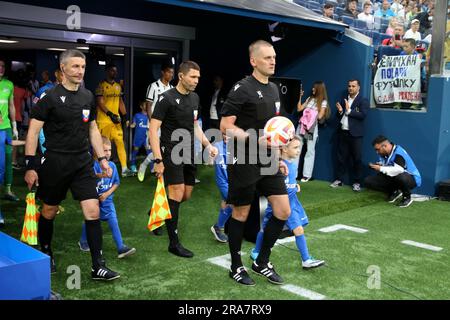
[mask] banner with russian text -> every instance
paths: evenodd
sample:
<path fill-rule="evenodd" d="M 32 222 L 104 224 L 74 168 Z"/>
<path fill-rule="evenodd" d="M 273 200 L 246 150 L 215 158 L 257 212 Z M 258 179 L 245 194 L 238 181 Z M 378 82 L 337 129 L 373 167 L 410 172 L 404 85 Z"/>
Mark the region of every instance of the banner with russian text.
<path fill-rule="evenodd" d="M 422 104 L 421 89 L 421 60 L 420 55 L 400 55 L 398 56 L 385 56 L 379 61 L 377 71 L 374 80 L 374 99 L 377 104 L 387 104 L 399 102 L 403 102 L 415 104 Z"/>

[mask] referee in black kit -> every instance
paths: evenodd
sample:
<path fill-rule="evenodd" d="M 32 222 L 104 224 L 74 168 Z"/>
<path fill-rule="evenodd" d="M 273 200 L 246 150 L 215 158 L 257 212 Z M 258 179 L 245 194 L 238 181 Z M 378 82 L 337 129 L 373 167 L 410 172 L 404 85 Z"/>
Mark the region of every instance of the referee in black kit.
<path fill-rule="evenodd" d="M 26 170 L 25 179 L 30 190 L 35 183 L 37 187 L 37 196 L 43 203 L 38 228 L 38 236 L 42 251 L 51 257 L 51 271 L 56 272 L 51 246 L 53 231 L 54 219 L 60 203 L 65 199 L 67 191 L 70 187 L 74 199 L 79 201 L 85 218 L 87 237 L 92 259 L 92 270 L 91 275 L 93 280 L 111 280 L 119 278 L 119 274 L 106 267 L 102 254 L 102 231 L 99 218 L 99 202 L 96 189 L 97 179 L 94 174 L 92 156 L 89 151 L 90 142 L 104 171 L 111 177 L 112 171 L 104 154 L 101 136 L 95 122 L 96 110 L 94 95 L 89 91 L 80 87 L 85 71 L 86 59 L 84 54 L 76 50 L 67 50 L 60 55 L 60 68 L 64 75 L 63 82 L 51 89 L 47 93 L 31 110 L 31 119 L 26 140 L 25 156 L 26 160 Z M 46 151 L 40 165 L 36 152 L 39 132 L 43 128 L 46 139 L 45 143 Z"/>
<path fill-rule="evenodd" d="M 186 201 L 191 197 L 195 181 L 196 168 L 194 162 L 194 136 L 200 140 L 202 144 L 208 151 L 211 158 L 217 157 L 218 151 L 207 139 L 198 123 L 200 113 L 199 96 L 194 92 L 200 77 L 200 67 L 194 61 L 185 61 L 180 65 L 178 73 L 178 82 L 177 86 L 162 93 L 158 98 L 151 118 L 149 130 L 149 138 L 154 157 L 155 164 L 154 169 L 157 177 L 163 175 L 165 184 L 168 185 L 168 200 L 172 218 L 166 221 L 169 239 L 168 251 L 175 255 L 186 258 L 191 258 L 195 254 L 181 245 L 178 235 L 178 224 L 179 208 L 182 202 Z M 158 137 L 158 128 L 161 128 L 161 138 Z M 178 140 L 171 139 L 176 135 L 182 138 Z M 179 150 L 182 150 L 180 158 Z"/>
<path fill-rule="evenodd" d="M 240 253 L 244 229 L 244 224 L 248 217 L 251 204 L 257 190 L 268 199 L 273 208 L 274 214 L 264 230 L 264 235 L 262 247 L 257 259 L 252 265 L 252 270 L 256 273 L 266 277 L 271 283 L 282 284 L 283 280 L 277 273 L 269 261 L 270 251 L 281 232 L 284 225 L 290 214 L 290 207 L 283 174 L 279 170 L 284 168 L 284 173 L 287 173 L 285 165 L 277 159 L 275 164 L 275 169 L 272 175 L 265 175 L 260 161 L 256 164 L 252 164 L 248 161 L 251 147 L 248 141 L 258 141 L 255 137 L 251 137 L 252 133 L 245 130 L 253 129 L 254 134 L 263 128 L 269 119 L 279 114 L 280 110 L 280 100 L 278 90 L 275 84 L 269 81 L 269 77 L 275 73 L 275 50 L 271 44 L 260 39 L 249 46 L 250 62 L 253 68 L 253 74 L 234 84 L 222 108 L 221 131 L 227 135 L 234 138 L 238 148 L 234 150 L 236 156 L 232 164 L 228 164 L 229 191 L 227 203 L 232 204 L 233 208 L 232 216 L 229 221 L 229 246 L 231 257 L 231 268 L 229 276 L 242 285 L 256 285 L 243 266 Z M 245 159 L 240 158 L 239 146 L 244 145 L 238 141 L 245 141 Z"/>

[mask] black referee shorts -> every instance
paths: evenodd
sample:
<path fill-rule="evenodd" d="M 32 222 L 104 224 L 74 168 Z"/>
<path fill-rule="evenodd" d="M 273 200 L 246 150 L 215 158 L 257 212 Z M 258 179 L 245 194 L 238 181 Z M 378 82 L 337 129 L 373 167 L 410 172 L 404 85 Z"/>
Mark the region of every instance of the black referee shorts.
<path fill-rule="evenodd" d="M 47 150 L 44 155 L 43 159 L 45 159 L 38 170 L 39 184 L 36 196 L 47 205 L 59 205 L 66 197 L 67 192 L 70 187 L 74 199 L 80 201 L 91 199 L 99 199 L 96 188 L 97 184 L 97 179 L 94 173 L 92 156 L 88 151 L 77 154 L 56 153 Z"/>
<path fill-rule="evenodd" d="M 237 206 L 251 205 L 254 199 L 255 193 L 257 190 L 261 194 L 267 197 L 274 195 L 287 195 L 287 193 L 284 176 L 280 174 L 274 175 L 261 175 L 255 179 L 254 183 L 249 184 L 240 176 L 238 172 L 234 172 L 231 175 L 229 170 L 228 176 L 229 186 L 227 203 Z"/>
<path fill-rule="evenodd" d="M 193 158 L 191 164 L 174 164 L 171 160 L 170 155 L 170 151 L 168 152 L 163 152 L 162 157 L 163 157 L 164 171 L 163 175 L 164 177 L 164 181 L 165 185 L 170 185 L 183 184 L 191 186 L 195 186 L 196 166 L 192 163 L 194 163 Z"/>

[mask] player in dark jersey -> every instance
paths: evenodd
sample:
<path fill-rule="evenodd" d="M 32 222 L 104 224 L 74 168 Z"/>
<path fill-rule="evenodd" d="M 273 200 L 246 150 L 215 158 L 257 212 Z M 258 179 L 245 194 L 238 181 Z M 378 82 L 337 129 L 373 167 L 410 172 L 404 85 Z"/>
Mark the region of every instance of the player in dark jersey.
<path fill-rule="evenodd" d="M 286 166 L 276 158 L 279 150 L 274 149 L 270 150 L 272 156 L 270 164 L 274 169 L 271 173 L 267 173 L 261 161 L 254 163 L 250 162 L 251 156 L 252 141 L 261 150 L 263 138 L 259 133 L 269 119 L 280 113 L 280 100 L 278 90 L 275 84 L 269 81 L 269 76 L 273 76 L 275 69 L 275 50 L 271 44 L 260 39 L 249 46 L 250 62 L 253 68 L 253 74 L 241 80 L 233 86 L 222 108 L 221 131 L 235 141 L 234 159 L 228 166 L 229 191 L 227 203 L 233 205 L 232 216 L 229 221 L 229 228 L 228 239 L 232 263 L 229 276 L 242 285 L 254 285 L 255 283 L 248 274 L 242 263 L 240 253 L 244 229 L 244 224 L 248 217 L 251 204 L 257 190 L 263 195 L 267 197 L 274 210 L 274 214 L 265 227 L 262 247 L 257 259 L 252 265 L 252 269 L 255 273 L 265 276 L 271 283 L 282 284 L 283 280 L 276 272 L 273 266 L 269 261 L 270 251 L 281 232 L 284 225 L 290 214 L 290 206 L 283 175 L 280 168 L 286 172 Z M 245 148 L 244 152 L 240 152 L 239 148 Z"/>
<path fill-rule="evenodd" d="M 193 253 L 182 246 L 179 240 L 177 231 L 179 210 L 180 204 L 191 197 L 195 180 L 196 168 L 194 162 L 194 135 L 198 138 L 209 152 L 210 157 L 215 157 L 218 153 L 217 149 L 211 145 L 198 124 L 198 118 L 200 114 L 199 98 L 197 94 L 193 92 L 197 86 L 200 75 L 200 68 L 195 62 L 187 61 L 180 64 L 178 75 L 179 81 L 176 87 L 162 93 L 158 98 L 150 121 L 149 136 L 155 162 L 154 170 L 157 177 L 163 175 L 165 183 L 168 187 L 168 200 L 172 218 L 166 222 L 170 242 L 168 250 L 175 255 L 188 258 L 193 257 Z M 159 138 L 157 132 L 161 127 L 161 137 Z M 173 140 L 171 136 L 178 136 L 179 138 Z"/>
<path fill-rule="evenodd" d="M 102 168 L 107 175 L 111 177 L 112 171 L 104 154 L 102 140 L 95 121 L 96 108 L 94 95 L 89 91 L 80 87 L 85 72 L 86 60 L 84 54 L 76 50 L 68 50 L 60 55 L 60 67 L 64 75 L 63 83 L 52 88 L 31 110 L 31 119 L 27 136 L 25 150 L 26 168 L 25 180 L 31 190 L 33 185 L 38 186 L 37 195 L 43 204 L 38 227 L 38 236 L 42 251 L 51 257 L 51 268 L 52 272 L 56 271 L 51 246 L 53 231 L 53 222 L 58 209 L 58 205 L 65 199 L 67 191 L 70 187 L 74 199 L 79 200 L 85 218 L 87 237 L 92 259 L 92 268 L 91 275 L 93 280 L 111 280 L 119 278 L 119 274 L 106 267 L 102 254 L 102 231 L 99 218 L 99 202 L 96 188 L 97 182 L 93 170 L 93 163 L 92 156 L 89 151 L 89 141 L 98 156 L 98 160 Z M 46 150 L 40 164 L 36 154 L 39 133 L 42 127 L 46 138 L 45 144 Z"/>

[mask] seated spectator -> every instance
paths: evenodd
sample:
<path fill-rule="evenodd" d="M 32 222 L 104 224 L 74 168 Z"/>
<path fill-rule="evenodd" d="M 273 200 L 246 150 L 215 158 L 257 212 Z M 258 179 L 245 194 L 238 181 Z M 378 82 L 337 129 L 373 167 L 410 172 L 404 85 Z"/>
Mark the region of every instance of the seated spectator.
<path fill-rule="evenodd" d="M 411 23 L 411 28 L 405 32 L 403 39 L 413 39 L 416 41 L 421 41 L 422 37 L 420 31 L 419 33 L 420 23 L 418 19 L 414 19 Z"/>
<path fill-rule="evenodd" d="M 380 17 L 390 19 L 396 16 L 394 12 L 390 9 L 390 3 L 387 1 L 389 0 L 383 0 L 382 7 L 377 10 L 374 15 L 376 17 Z"/>
<path fill-rule="evenodd" d="M 421 175 L 409 154 L 399 145 L 394 144 L 385 137 L 380 135 L 373 140 L 372 144 L 379 157 L 377 164 L 369 163 L 369 167 L 378 172 L 375 176 L 369 176 L 365 178 L 364 183 L 367 188 L 384 192 L 389 195 L 388 202 L 393 203 L 402 198 L 398 207 L 407 207 L 412 203 L 411 192 L 415 187 L 420 187 L 421 183 Z"/>
<path fill-rule="evenodd" d="M 431 31 L 432 21 L 434 13 L 434 8 L 431 8 L 429 12 L 422 12 L 418 14 L 417 15 L 414 19 L 415 19 L 419 20 L 420 24 L 419 32 L 424 36 L 428 35 Z"/>
<path fill-rule="evenodd" d="M 358 19 L 366 22 L 369 29 L 373 29 L 374 21 L 374 17 L 372 14 L 372 4 L 370 1 L 366 1 L 364 4 L 363 8 L 363 12 L 359 13 L 357 17 Z"/>
<path fill-rule="evenodd" d="M 323 7 L 323 16 L 327 18 L 333 19 L 334 9 L 334 5 L 330 3 L 326 3 Z"/>
<path fill-rule="evenodd" d="M 408 26 L 410 22 L 413 18 L 412 14 L 409 14 L 413 11 L 414 7 L 414 6 L 411 1 L 409 4 L 403 7 L 403 9 L 399 10 L 397 14 L 397 17 L 398 21 L 406 26 Z"/>
<path fill-rule="evenodd" d="M 357 0 L 348 0 L 346 8 L 342 14 L 342 16 L 348 16 L 357 19 L 359 13 L 357 10 Z"/>
<path fill-rule="evenodd" d="M 389 22 L 388 28 L 386 29 L 385 34 L 389 35 L 393 35 L 394 34 L 395 26 L 398 25 L 398 19 L 396 17 L 392 17 L 390 21 Z"/>
<path fill-rule="evenodd" d="M 403 25 L 397 25 L 394 30 L 394 33 L 392 37 L 393 38 L 389 38 L 382 41 L 382 45 L 391 46 L 397 48 L 402 48 L 402 42 L 404 33 L 404 29 Z"/>
<path fill-rule="evenodd" d="M 395 14 L 397 17 L 398 12 L 403 9 L 403 5 L 402 4 L 401 5 L 399 0 L 393 0 L 391 5 L 391 9 Z"/>

